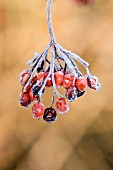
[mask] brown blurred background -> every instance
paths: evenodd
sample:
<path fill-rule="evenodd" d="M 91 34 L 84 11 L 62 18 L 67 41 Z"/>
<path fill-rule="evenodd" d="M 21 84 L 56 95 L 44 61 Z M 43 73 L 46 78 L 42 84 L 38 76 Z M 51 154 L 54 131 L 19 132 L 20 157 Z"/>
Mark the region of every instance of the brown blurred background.
<path fill-rule="evenodd" d="M 45 47 L 49 40 L 45 14 L 46 0 L 16 0 L 12 1 L 8 0 L 0 0 L 0 90 L 0 170 L 113 170 L 113 74 L 112 76 L 113 68 L 113 0 L 95 0 L 95 2 L 89 6 L 77 5 L 74 0 L 54 0 L 53 9 L 53 22 L 57 40 L 61 45 L 70 50 L 77 53 L 90 63 L 90 69 L 93 74 L 98 76 L 102 85 L 101 90 L 97 93 L 89 88 L 84 97 L 70 104 L 70 111 L 63 116 L 59 115 L 58 120 L 52 124 L 48 124 L 41 120 L 39 121 L 32 119 L 31 108 L 27 110 L 19 106 L 18 101 L 19 95 L 21 91 L 21 87 L 18 81 L 18 76 L 21 71 L 27 67 L 25 64 L 27 60 L 33 57 L 34 51 L 40 53 Z M 46 98 L 50 98 L 50 94 L 48 90 L 44 99 L 44 104 L 49 105 L 49 101 L 46 101 Z"/>

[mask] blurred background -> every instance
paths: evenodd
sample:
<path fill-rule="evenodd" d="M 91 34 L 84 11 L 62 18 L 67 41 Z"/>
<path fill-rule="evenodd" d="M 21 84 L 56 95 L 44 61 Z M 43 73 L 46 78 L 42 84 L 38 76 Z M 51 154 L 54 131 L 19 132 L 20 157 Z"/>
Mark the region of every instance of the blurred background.
<path fill-rule="evenodd" d="M 90 69 L 91 73 L 98 76 L 102 85 L 102 89 L 98 92 L 88 89 L 85 96 L 74 102 L 69 104 L 70 108 L 69 112 L 63 116 L 59 115 L 58 120 L 54 123 L 48 124 L 42 120 L 38 121 L 32 118 L 31 109 L 25 109 L 20 106 L 18 102 L 19 95 L 21 91 L 21 87 L 18 81 L 18 76 L 22 70 L 27 68 L 26 61 L 33 57 L 35 52 L 41 53 L 44 49 L 49 40 L 45 14 L 46 0 L 16 0 L 12 1 L 8 0 L 0 0 L 0 90 L 0 170 L 82 170 L 113 170 L 113 77 L 112 73 L 113 69 L 113 0 L 95 0 L 91 5 L 81 5 L 76 3 L 75 0 L 54 0 L 53 5 L 53 23 L 57 41 L 64 47 L 78 54 L 90 63 Z M 48 89 L 43 103 L 48 106 L 50 102 L 45 99 L 49 98 L 52 91 Z"/>

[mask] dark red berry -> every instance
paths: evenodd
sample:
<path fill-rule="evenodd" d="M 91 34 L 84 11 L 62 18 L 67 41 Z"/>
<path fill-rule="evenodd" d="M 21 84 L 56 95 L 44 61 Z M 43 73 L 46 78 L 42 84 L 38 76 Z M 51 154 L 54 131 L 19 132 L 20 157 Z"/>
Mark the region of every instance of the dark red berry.
<path fill-rule="evenodd" d="M 34 103 L 34 104 L 32 108 L 33 119 L 34 118 L 39 119 L 43 116 L 45 108 L 43 104 L 38 102 Z"/>
<path fill-rule="evenodd" d="M 29 96 L 28 93 L 24 92 L 20 95 L 19 102 L 22 106 L 27 107 L 30 105 L 31 101 Z"/>
<path fill-rule="evenodd" d="M 72 86 L 74 80 L 74 76 L 71 74 L 66 74 L 65 76 L 64 74 L 63 84 L 64 88 L 68 88 Z"/>
<path fill-rule="evenodd" d="M 59 113 L 63 114 L 66 113 L 69 109 L 68 105 L 65 99 L 66 98 L 59 98 L 56 103 L 56 107 Z"/>
<path fill-rule="evenodd" d="M 62 86 L 63 85 L 63 81 L 64 73 L 62 71 L 58 71 L 54 73 L 55 82 L 56 86 Z"/>
<path fill-rule="evenodd" d="M 83 76 L 82 77 L 78 77 L 75 81 L 75 86 L 77 89 L 78 90 L 82 92 L 83 91 L 87 89 L 88 85 L 87 77 Z"/>
<path fill-rule="evenodd" d="M 46 122 L 50 123 L 56 120 L 57 118 L 57 114 L 55 109 L 51 107 L 50 108 L 46 108 L 44 112 L 43 118 Z"/>
<path fill-rule="evenodd" d="M 75 87 L 72 86 L 66 90 L 66 94 L 65 95 L 67 99 L 71 102 L 72 102 L 77 99 L 77 91 Z"/>

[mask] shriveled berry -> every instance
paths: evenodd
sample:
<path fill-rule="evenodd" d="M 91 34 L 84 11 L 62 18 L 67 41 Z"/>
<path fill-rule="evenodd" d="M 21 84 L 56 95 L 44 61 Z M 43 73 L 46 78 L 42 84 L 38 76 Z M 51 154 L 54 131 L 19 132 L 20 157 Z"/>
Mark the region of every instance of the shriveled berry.
<path fill-rule="evenodd" d="M 36 97 L 34 94 L 31 88 L 29 92 L 29 96 L 31 100 L 31 101 L 38 100 L 39 100 L 39 96 L 37 95 Z"/>
<path fill-rule="evenodd" d="M 88 78 L 88 86 L 93 89 L 97 91 L 100 90 L 101 86 L 102 85 L 98 82 L 98 78 L 95 76 L 91 76 L 89 77 Z"/>
<path fill-rule="evenodd" d="M 72 86 L 74 80 L 74 76 L 71 74 L 66 74 L 65 76 L 64 74 L 63 84 L 64 88 L 68 88 Z"/>
<path fill-rule="evenodd" d="M 75 87 L 72 86 L 66 90 L 66 94 L 65 95 L 67 99 L 71 102 L 72 102 L 77 99 L 77 91 Z"/>
<path fill-rule="evenodd" d="M 56 120 L 57 118 L 57 114 L 55 109 L 51 107 L 50 108 L 46 108 L 44 112 L 43 118 L 46 122 L 50 123 Z"/>
<path fill-rule="evenodd" d="M 34 118 L 39 119 L 43 116 L 45 108 L 43 104 L 38 102 L 34 103 L 34 104 L 32 108 L 33 119 Z"/>
<path fill-rule="evenodd" d="M 82 92 L 83 91 L 87 89 L 88 85 L 87 77 L 83 76 L 82 77 L 78 77 L 75 81 L 75 86 L 77 89 L 78 90 Z"/>
<path fill-rule="evenodd" d="M 80 97 L 84 95 L 85 91 L 80 92 L 82 91 L 77 91 L 77 97 Z"/>
<path fill-rule="evenodd" d="M 27 107 L 30 105 L 31 101 L 29 96 L 27 92 L 24 92 L 20 95 L 19 102 L 22 106 Z"/>
<path fill-rule="evenodd" d="M 19 80 L 22 85 L 25 85 L 28 80 L 30 76 L 29 71 L 27 70 L 25 70 L 21 72 L 19 76 Z"/>
<path fill-rule="evenodd" d="M 62 71 L 58 71 L 54 73 L 55 82 L 56 86 L 62 86 L 63 85 L 63 81 L 64 73 Z"/>
<path fill-rule="evenodd" d="M 63 114 L 64 113 L 68 112 L 69 108 L 67 103 L 65 99 L 66 98 L 59 98 L 56 103 L 56 107 L 59 113 Z"/>

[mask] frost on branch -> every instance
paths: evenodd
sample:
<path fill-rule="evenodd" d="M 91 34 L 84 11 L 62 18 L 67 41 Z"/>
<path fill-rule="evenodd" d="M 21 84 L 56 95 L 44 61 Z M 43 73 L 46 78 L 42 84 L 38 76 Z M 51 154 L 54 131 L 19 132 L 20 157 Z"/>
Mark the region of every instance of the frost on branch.
<path fill-rule="evenodd" d="M 50 37 L 50 41 L 43 52 L 40 54 L 34 53 L 34 58 L 27 62 L 29 69 L 22 72 L 19 77 L 19 80 L 22 86 L 22 93 L 21 93 L 19 101 L 21 105 L 25 107 L 29 107 L 31 103 L 33 103 L 32 110 L 33 119 L 34 118 L 39 119 L 42 117 L 46 122 L 50 123 L 56 120 L 58 115 L 57 114 L 58 111 L 61 114 L 68 112 L 69 108 L 68 104 L 66 100 L 66 99 L 71 102 L 76 101 L 79 97 L 83 96 L 86 91 L 88 87 L 97 91 L 99 90 L 101 86 L 99 82 L 97 77 L 92 75 L 91 74 L 88 68 L 89 64 L 85 61 L 79 56 L 65 49 L 57 43 L 56 39 L 55 38 L 52 23 L 52 0 L 48 0 L 47 3 L 47 20 L 49 33 Z M 42 103 L 42 95 L 44 95 L 45 90 L 47 90 L 51 87 L 53 87 L 53 95 L 51 101 L 50 107 L 49 107 L 45 109 L 45 107 Z M 83 76 L 77 66 L 76 61 L 83 65 L 86 71 L 86 76 Z M 62 95 L 58 90 L 62 85 L 65 89 L 65 95 Z M 51 50 L 51 58 L 49 61 L 48 54 L 49 50 Z M 58 99 L 55 103 L 55 98 L 56 94 L 58 97 Z M 53 107 L 54 103 L 56 106 L 56 111 Z"/>

